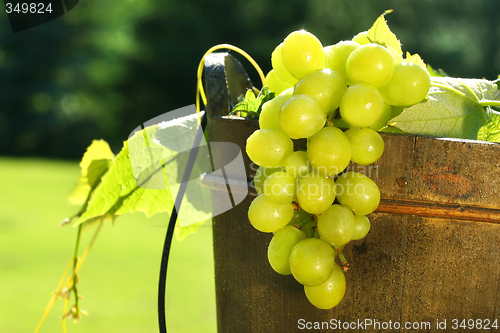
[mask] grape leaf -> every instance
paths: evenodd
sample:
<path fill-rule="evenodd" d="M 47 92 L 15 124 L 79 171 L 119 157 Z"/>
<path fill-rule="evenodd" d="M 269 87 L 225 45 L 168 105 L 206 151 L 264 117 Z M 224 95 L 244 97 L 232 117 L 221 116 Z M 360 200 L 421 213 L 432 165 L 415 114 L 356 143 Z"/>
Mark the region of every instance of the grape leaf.
<path fill-rule="evenodd" d="M 490 118 L 488 122 L 482 127 L 479 129 L 477 139 L 486 141 L 495 142 L 500 142 L 500 114 L 491 112 L 489 113 Z"/>
<path fill-rule="evenodd" d="M 444 77 L 448 76 L 446 72 L 444 70 L 440 69 L 434 69 L 431 65 L 427 64 L 426 67 L 426 68 L 429 73 L 431 77 Z"/>
<path fill-rule="evenodd" d="M 427 70 L 427 66 L 418 54 L 411 55 L 408 51 L 406 54 L 406 56 L 405 61 L 418 65 Z"/>
<path fill-rule="evenodd" d="M 176 223 L 175 233 L 176 237 L 179 241 L 184 239 L 191 234 L 197 231 L 200 227 L 205 221 L 201 221 L 203 222 L 200 222 L 181 227 L 177 224 Z"/>
<path fill-rule="evenodd" d="M 193 114 L 173 119 L 173 120 L 162 122 L 158 124 L 158 128 L 153 139 L 153 142 L 174 151 L 179 152 L 190 150 L 192 148 L 201 117 L 203 117 L 205 112 L 200 110 L 200 114 Z"/>
<path fill-rule="evenodd" d="M 488 118 L 484 107 L 496 103 L 500 100 L 500 94 L 496 85 L 491 81 L 475 79 L 464 79 L 445 77 L 431 77 L 431 86 L 427 101 L 405 108 L 401 114 L 391 120 L 388 124 L 409 133 L 445 137 L 469 139 L 477 140 L 480 129 L 487 124 Z"/>
<path fill-rule="evenodd" d="M 187 180 L 184 189 L 184 195 L 179 207 L 180 211 L 178 215 L 178 225 L 185 227 L 189 227 L 185 230 L 196 230 L 189 225 L 202 221 L 210 219 L 213 213 L 212 198 L 212 191 L 207 187 L 202 184 L 199 180 L 200 174 L 213 172 L 212 168 L 209 150 L 204 139 L 199 143 L 197 155 L 194 160 L 190 161 L 190 156 L 196 136 L 199 130 L 198 125 L 198 117 L 195 113 L 191 115 L 165 122 L 159 124 L 151 146 L 157 154 L 162 154 L 154 158 L 155 160 L 162 159 L 169 162 L 164 165 L 165 176 L 167 180 L 169 188 L 173 197 L 177 197 L 182 183 Z M 191 170 L 189 175 L 185 175 L 186 170 Z"/>
<path fill-rule="evenodd" d="M 390 29 L 385 19 L 385 15 L 393 11 L 390 10 L 379 16 L 372 26 L 368 31 L 368 35 L 367 36 L 372 42 L 380 44 L 385 46 L 392 54 L 396 63 L 402 62 L 403 54 L 400 41 L 396 36 Z"/>
<path fill-rule="evenodd" d="M 163 212 L 171 212 L 174 206 L 172 194 L 177 195 L 178 185 L 171 189 L 164 181 L 170 177 L 181 178 L 185 168 L 186 161 L 181 161 L 187 154 L 179 154 L 161 143 L 168 141 L 164 139 L 166 132 L 170 133 L 170 142 L 175 142 L 181 148 L 185 148 L 187 139 L 185 129 L 198 119 L 188 119 L 176 119 L 168 124 L 163 124 L 146 127 L 143 131 L 139 131 L 126 142 L 122 150 L 110 164 L 99 185 L 92 191 L 87 205 L 82 210 L 82 214 L 75 224 L 76 226 L 82 223 L 86 226 L 101 219 L 112 220 L 118 215 L 125 213 L 143 212 L 148 216 Z M 211 218 L 210 212 L 205 211 L 210 202 L 209 189 L 202 189 L 195 193 L 189 192 L 182 200 L 180 216 L 184 216 L 194 221 L 202 221 L 190 225 L 182 226 L 177 222 L 175 231 L 177 239 L 183 239 L 198 229 L 203 222 Z M 141 171 L 145 171 L 145 177 L 140 177 Z M 134 164 L 130 159 L 130 155 L 134 155 Z M 136 181 L 134 174 L 139 176 Z M 169 215 L 164 218 L 168 221 Z M 169 155 L 175 157 L 168 159 Z M 163 138 L 160 143 L 159 138 Z M 151 163 L 155 161 L 160 163 Z"/>
<path fill-rule="evenodd" d="M 253 91 L 250 89 L 247 90 L 244 100 L 234 106 L 234 107 L 230 114 L 235 115 L 239 115 L 243 117 L 248 117 L 257 119 L 259 117 L 263 104 L 268 101 L 275 97 L 275 93 L 270 91 L 268 87 L 264 86 L 256 97 Z"/>
<path fill-rule="evenodd" d="M 76 226 L 98 216 L 111 215 L 120 215 L 127 212 L 143 212 L 148 216 L 161 212 L 171 212 L 173 205 L 173 200 L 168 187 L 163 189 L 148 189 L 138 186 L 133 174 L 130 159 L 128 141 L 126 141 L 121 151 L 110 164 L 109 169 L 103 177 L 100 183 L 95 189 L 92 194 L 85 211 L 79 218 L 75 224 Z M 141 131 L 128 140 L 144 140 L 143 134 Z M 157 128 L 147 128 L 151 131 L 155 131 Z M 158 172 L 163 172 L 161 168 Z"/>
<path fill-rule="evenodd" d="M 80 163 L 81 171 L 81 175 L 78 182 L 68 200 L 72 203 L 82 205 L 86 202 L 90 194 L 100 182 L 102 175 L 106 173 L 110 162 L 114 156 L 107 142 L 103 140 L 94 140 L 85 153 Z"/>

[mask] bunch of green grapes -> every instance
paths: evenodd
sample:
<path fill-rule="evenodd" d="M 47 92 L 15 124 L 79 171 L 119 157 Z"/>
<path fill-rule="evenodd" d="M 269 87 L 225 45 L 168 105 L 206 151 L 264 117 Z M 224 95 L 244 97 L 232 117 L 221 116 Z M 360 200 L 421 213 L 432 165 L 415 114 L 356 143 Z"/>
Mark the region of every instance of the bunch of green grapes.
<path fill-rule="evenodd" d="M 341 251 L 349 241 L 363 239 L 371 228 L 367 215 L 375 211 L 380 201 L 380 192 L 374 181 L 360 173 L 346 170 L 349 164 L 368 165 L 377 161 L 384 152 L 384 142 L 377 131 L 384 127 L 391 116 L 392 106 L 409 106 L 426 98 L 430 85 L 429 73 L 421 66 L 407 62 L 396 62 L 390 51 L 384 46 L 372 42 L 363 34 L 359 34 L 351 41 L 343 41 L 325 48 L 314 35 L 304 30 L 290 33 L 273 52 L 271 59 L 273 69 L 267 74 L 265 83 L 277 96 L 263 105 L 259 120 L 260 128 L 247 139 L 246 151 L 250 159 L 259 166 L 254 179 L 255 188 L 258 194 L 249 207 L 248 216 L 250 223 L 260 232 L 275 233 L 268 247 L 268 260 L 273 269 L 281 275 L 292 274 L 304 287 L 306 297 L 316 308 L 329 309 L 337 305 L 343 297 L 346 289 L 345 273 L 347 265 Z M 307 151 L 294 150 L 295 139 L 307 139 Z M 346 132 L 334 126 L 334 122 L 339 120 L 350 127 Z"/>

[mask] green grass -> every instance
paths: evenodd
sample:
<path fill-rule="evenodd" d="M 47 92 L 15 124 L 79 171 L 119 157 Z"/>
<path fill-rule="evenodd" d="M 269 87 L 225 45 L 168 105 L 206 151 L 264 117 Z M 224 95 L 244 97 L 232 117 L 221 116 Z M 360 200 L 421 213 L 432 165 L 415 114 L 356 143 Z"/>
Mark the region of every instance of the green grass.
<path fill-rule="evenodd" d="M 80 171 L 77 163 L 45 160 L 0 158 L 0 333 L 20 333 L 33 332 L 41 318 L 46 305 L 73 253 L 77 230 L 71 226 L 58 227 L 59 222 L 78 211 L 78 207 L 69 205 L 66 199 L 78 179 Z M 77 324 L 67 322 L 68 333 L 89 332 L 118 332 L 122 333 L 143 332 L 158 332 L 156 300 L 157 296 L 159 265 L 168 219 L 163 213 L 148 219 L 141 213 L 119 216 L 113 225 L 107 224 L 103 226 L 95 244 L 80 271 L 78 289 L 84 297 L 80 302 L 80 307 L 90 313 Z M 212 242 L 210 225 L 204 224 L 198 232 L 182 241 L 174 240 L 169 265 L 167 289 L 167 324 L 169 333 L 216 332 Z M 59 298 L 41 329 L 41 333 L 62 332 L 60 321 L 64 302 Z M 90 228 L 84 234 L 81 249 L 85 247 L 94 229 Z"/>

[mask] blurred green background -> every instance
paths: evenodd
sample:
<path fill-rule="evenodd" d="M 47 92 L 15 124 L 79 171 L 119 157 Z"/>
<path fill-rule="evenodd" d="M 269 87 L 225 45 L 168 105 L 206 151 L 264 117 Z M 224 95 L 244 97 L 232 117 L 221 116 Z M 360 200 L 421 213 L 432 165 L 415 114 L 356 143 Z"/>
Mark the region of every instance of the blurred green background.
<path fill-rule="evenodd" d="M 267 73 L 270 68 L 270 55 L 274 48 L 293 30 L 305 28 L 312 32 L 327 46 L 368 29 L 378 16 L 387 9 L 395 9 L 387 18 L 389 25 L 402 42 L 404 51 L 419 53 L 426 62 L 437 68 L 442 68 L 451 76 L 495 79 L 500 72 L 500 28 L 498 21 L 500 2 L 496 0 L 463 0 L 451 1 L 429 0 L 369 0 L 252 1 L 232 0 L 207 1 L 197 0 L 146 0 L 102 1 L 82 0 L 74 9 L 64 16 L 46 24 L 13 35 L 5 15 L 0 15 L 0 154 L 41 156 L 78 159 L 93 138 L 104 138 L 116 152 L 132 130 L 145 121 L 162 113 L 194 103 L 197 64 L 206 50 L 217 43 L 230 43 L 247 51 Z M 258 87 L 259 80 L 248 64 L 243 61 Z"/>
<path fill-rule="evenodd" d="M 229 43 L 246 50 L 266 72 L 271 69 L 270 54 L 290 31 L 304 28 L 315 34 L 327 46 L 368 29 L 378 16 L 387 9 L 395 9 L 387 18 L 389 25 L 402 42 L 404 51 L 419 53 L 426 62 L 447 72 L 449 76 L 495 79 L 500 72 L 500 27 L 498 23 L 500 4 L 499 0 L 464 0 L 450 1 L 428 0 L 312 0 L 308 1 L 234 0 L 205 1 L 197 0 L 146 0 L 102 1 L 82 0 L 71 12 L 49 23 L 13 35 L 5 13 L 0 18 L 0 333 L 33 332 L 72 252 L 76 233 L 70 226 L 58 228 L 58 222 L 77 211 L 65 201 L 79 175 L 78 161 L 93 139 L 106 139 L 116 154 L 132 130 L 142 123 L 162 113 L 195 103 L 196 66 L 204 52 L 214 44 Z M 76 325 L 68 323 L 69 332 L 157 332 L 156 309 L 157 278 L 166 221 L 165 216 L 156 216 L 150 219 L 138 214 L 120 217 L 114 226 L 106 225 L 82 270 L 80 291 L 85 297 L 81 306 L 91 314 Z M 215 309 L 210 226 L 206 225 L 196 234 L 174 244 L 169 279 L 169 332 L 213 332 L 215 328 Z M 55 332 L 60 329 L 59 318 L 63 305 L 58 302 L 41 332 Z M 256 73 L 242 60 L 256 86 L 261 87 Z"/>

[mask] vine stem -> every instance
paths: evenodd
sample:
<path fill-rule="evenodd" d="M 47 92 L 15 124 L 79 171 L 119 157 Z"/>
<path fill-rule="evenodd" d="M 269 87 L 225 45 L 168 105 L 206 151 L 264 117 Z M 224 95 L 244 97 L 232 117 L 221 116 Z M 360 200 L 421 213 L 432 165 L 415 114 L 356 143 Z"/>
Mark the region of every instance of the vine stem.
<path fill-rule="evenodd" d="M 346 259 L 344 255 L 342 253 L 342 249 L 341 251 L 340 247 L 336 247 L 336 252 L 337 252 L 342 265 L 341 266 L 342 269 L 345 273 L 349 268 L 349 264 Z"/>
<path fill-rule="evenodd" d="M 76 278 L 76 271 L 75 273 L 76 266 L 78 262 L 78 253 L 80 242 L 81 236 L 82 224 L 81 223 L 78 227 L 77 239 L 75 247 L 74 257 L 73 266 L 74 277 Z M 75 304 L 78 308 L 78 294 L 75 283 L 74 282 L 72 287 L 74 291 L 75 295 Z"/>
<path fill-rule="evenodd" d="M 75 299 L 75 306 L 78 310 L 78 300 L 79 298 L 78 293 L 74 279 L 77 279 L 77 276 L 75 270 L 78 263 L 78 253 L 81 237 L 82 224 L 81 223 L 78 227 L 77 237 L 76 241 L 74 254 L 73 259 L 73 275 L 74 277 L 71 289 L 73 290 Z M 63 313 L 61 322 L 63 333 L 66 333 L 66 316 L 67 306 L 69 299 L 65 299 L 63 310 Z"/>
<path fill-rule="evenodd" d="M 206 56 L 215 51 L 221 49 L 226 49 L 234 51 L 245 57 L 254 67 L 257 71 L 259 75 L 263 85 L 264 84 L 265 76 L 259 65 L 257 63 L 252 57 L 243 50 L 235 46 L 228 44 L 218 44 L 209 49 L 202 57 L 198 66 L 197 73 L 196 98 L 196 109 L 199 116 L 200 114 L 200 97 L 201 97 L 203 104 L 207 106 L 207 99 L 204 90 L 202 81 L 202 77 L 204 66 Z M 201 117 L 199 117 L 199 121 L 201 124 Z"/>
<path fill-rule="evenodd" d="M 303 227 L 308 223 L 314 220 L 309 219 L 306 219 L 301 221 L 300 221 L 296 223 L 295 222 L 295 227 L 300 230 Z"/>
<path fill-rule="evenodd" d="M 483 107 L 491 106 L 500 107 L 500 101 L 494 100 L 481 100 L 479 103 L 480 106 Z"/>
<path fill-rule="evenodd" d="M 41 327 L 54 305 L 56 301 L 60 294 L 61 290 L 65 287 L 70 288 L 74 278 L 84 262 L 92 246 L 96 239 L 103 224 L 103 221 L 101 220 L 98 225 L 97 229 L 82 256 L 78 261 L 74 268 L 71 276 L 66 279 L 66 277 L 71 267 L 74 263 L 74 258 L 72 258 L 68 264 L 64 273 L 51 299 L 45 308 L 44 313 L 40 322 L 34 332 L 34 333 L 38 333 Z"/>
<path fill-rule="evenodd" d="M 52 297 L 45 309 L 42 318 L 40 322 L 35 330 L 35 333 L 38 333 L 43 323 L 50 312 L 58 297 L 58 294 L 61 290 L 64 284 L 63 284 L 70 269 L 73 262 L 73 257 L 68 264 L 58 285 L 56 289 L 56 292 L 54 292 Z"/>
<path fill-rule="evenodd" d="M 313 226 L 310 231 L 309 238 L 313 238 L 316 230 L 317 226 Z"/>
<path fill-rule="evenodd" d="M 63 309 L 63 316 L 61 326 L 62 324 L 62 329 L 63 333 L 67 333 L 66 327 L 66 323 L 64 315 L 66 313 L 69 300 L 67 299 L 65 299 Z"/>
<path fill-rule="evenodd" d="M 176 197 L 170 218 L 164 242 L 160 267 L 158 290 L 158 301 L 157 305 L 158 309 L 158 323 L 160 333 L 167 333 L 165 304 L 168 263 L 175 226 L 181 205 L 182 199 L 186 191 L 187 186 L 198 152 L 201 140 L 204 136 L 204 131 L 206 123 L 206 112 L 201 119 L 200 124 L 201 128 L 198 128 L 188 160 L 186 169 L 184 173 L 180 187 Z M 209 142 L 207 142 L 212 168 L 214 170 L 214 167 Z"/>

